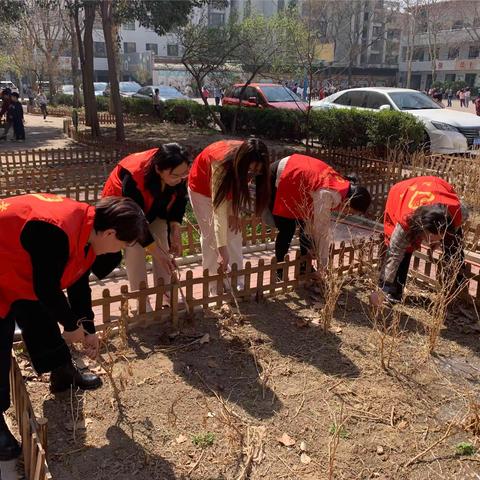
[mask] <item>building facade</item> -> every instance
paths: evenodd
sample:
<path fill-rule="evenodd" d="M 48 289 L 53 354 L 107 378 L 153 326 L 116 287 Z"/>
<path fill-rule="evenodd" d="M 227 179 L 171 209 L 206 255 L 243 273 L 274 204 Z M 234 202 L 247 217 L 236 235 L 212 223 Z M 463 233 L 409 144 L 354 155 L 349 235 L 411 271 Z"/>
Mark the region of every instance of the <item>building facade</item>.
<path fill-rule="evenodd" d="M 410 87 L 415 89 L 424 90 L 429 89 L 434 81 L 447 82 L 463 81 L 471 87 L 480 86 L 480 2 L 457 0 L 451 0 L 431 4 L 409 12 L 411 25 L 411 30 L 404 29 L 401 41 L 401 52 L 399 66 L 399 85 L 406 87 L 410 75 Z"/>

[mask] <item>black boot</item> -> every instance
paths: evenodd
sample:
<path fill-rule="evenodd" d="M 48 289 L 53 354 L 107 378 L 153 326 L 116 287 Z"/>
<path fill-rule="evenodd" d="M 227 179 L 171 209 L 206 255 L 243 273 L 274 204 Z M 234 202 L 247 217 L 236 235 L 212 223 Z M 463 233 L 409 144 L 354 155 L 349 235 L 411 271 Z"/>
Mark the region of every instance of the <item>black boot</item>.
<path fill-rule="evenodd" d="M 55 393 L 62 392 L 70 389 L 71 386 L 85 390 L 91 390 L 99 388 L 102 384 L 102 381 L 100 377 L 92 373 L 81 373 L 71 361 L 59 367 L 58 367 L 51 372 L 50 381 L 50 392 Z"/>
<path fill-rule="evenodd" d="M 5 421 L 4 417 L 2 413 L 0 413 L 0 461 L 7 461 L 12 460 L 20 456 L 21 452 L 21 448 L 19 444 L 15 438 L 10 431 Z"/>

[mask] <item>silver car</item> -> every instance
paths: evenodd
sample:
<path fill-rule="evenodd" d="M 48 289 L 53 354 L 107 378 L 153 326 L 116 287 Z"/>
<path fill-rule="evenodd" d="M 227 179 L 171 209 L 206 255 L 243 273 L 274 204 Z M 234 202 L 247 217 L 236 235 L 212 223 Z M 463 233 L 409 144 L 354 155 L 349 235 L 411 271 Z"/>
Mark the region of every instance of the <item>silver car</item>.
<path fill-rule="evenodd" d="M 188 99 L 188 97 L 184 95 L 175 88 L 168 86 L 146 86 L 141 88 L 138 92 L 133 95 L 134 98 L 138 98 L 149 99 L 153 98 L 155 89 L 159 89 L 160 100 L 164 101 L 174 99 Z"/>
<path fill-rule="evenodd" d="M 437 103 L 423 93 L 412 89 L 379 87 L 368 87 L 344 90 L 329 96 L 322 100 L 316 101 L 311 104 L 313 109 L 344 108 L 353 108 L 373 110 L 393 110 L 405 112 L 414 116 L 424 124 L 428 142 L 432 153 L 459 153 L 467 151 L 471 146 L 480 144 L 480 117 L 470 113 L 447 109 Z"/>

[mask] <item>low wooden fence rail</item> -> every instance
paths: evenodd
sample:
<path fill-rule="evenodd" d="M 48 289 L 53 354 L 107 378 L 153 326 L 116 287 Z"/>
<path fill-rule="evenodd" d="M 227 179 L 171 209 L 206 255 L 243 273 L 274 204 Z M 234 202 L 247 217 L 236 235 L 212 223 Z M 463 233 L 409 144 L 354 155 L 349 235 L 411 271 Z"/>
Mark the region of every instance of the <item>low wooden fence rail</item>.
<path fill-rule="evenodd" d="M 12 401 L 14 408 L 16 418 L 22 440 L 22 446 L 24 462 L 25 478 L 28 480 L 48 480 L 52 479 L 46 460 L 47 430 L 47 419 L 43 418 L 37 419 L 34 413 L 28 392 L 15 356 L 12 354 L 12 361 L 10 373 L 10 384 Z"/>

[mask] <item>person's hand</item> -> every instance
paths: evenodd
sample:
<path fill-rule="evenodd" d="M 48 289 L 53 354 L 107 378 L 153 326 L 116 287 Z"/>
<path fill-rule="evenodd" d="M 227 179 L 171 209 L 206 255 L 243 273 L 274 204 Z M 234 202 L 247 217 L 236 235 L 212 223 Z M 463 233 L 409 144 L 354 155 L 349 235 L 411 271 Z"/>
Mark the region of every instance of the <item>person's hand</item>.
<path fill-rule="evenodd" d="M 85 333 L 82 325 L 80 327 L 73 331 L 64 331 L 63 333 L 63 337 L 66 343 L 69 345 L 76 343 L 84 343 L 85 339 Z"/>
<path fill-rule="evenodd" d="M 370 302 L 371 305 L 378 308 L 378 307 L 382 306 L 382 305 L 386 299 L 386 297 L 383 291 L 382 290 L 378 290 L 371 293 L 369 298 Z"/>
<path fill-rule="evenodd" d="M 167 271 L 170 275 L 177 267 L 174 260 L 168 253 L 163 251 L 155 242 L 149 250 L 152 255 Z"/>
<path fill-rule="evenodd" d="M 219 265 L 223 273 L 227 272 L 229 263 L 229 256 L 228 251 L 226 246 L 224 246 L 218 248 L 218 256 L 217 261 Z"/>
<path fill-rule="evenodd" d="M 181 233 L 180 224 L 176 223 L 170 223 L 170 234 L 169 238 L 170 244 L 170 252 L 175 256 L 180 256 L 183 250 L 182 245 Z"/>
<path fill-rule="evenodd" d="M 229 229 L 233 231 L 235 233 L 239 233 L 241 230 L 242 225 L 241 218 L 238 217 L 233 215 L 229 215 L 228 221 Z"/>
<path fill-rule="evenodd" d="M 99 341 L 98 337 L 96 333 L 92 334 L 88 333 L 84 335 L 84 339 L 83 343 L 85 352 L 91 359 L 96 359 L 98 354 L 99 348 Z"/>

